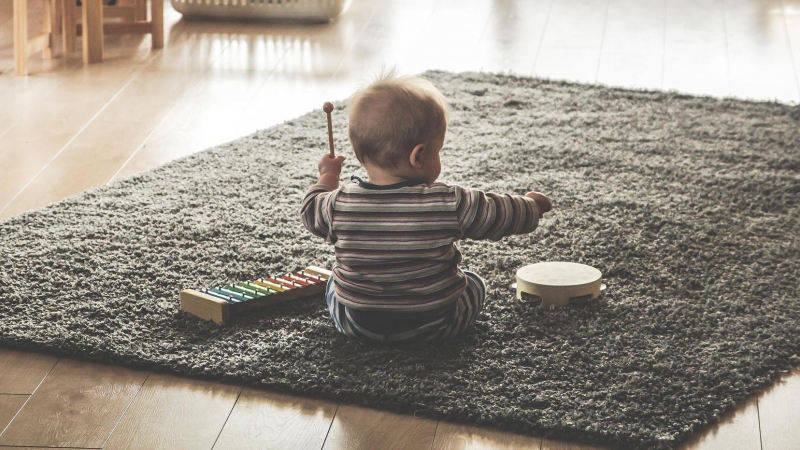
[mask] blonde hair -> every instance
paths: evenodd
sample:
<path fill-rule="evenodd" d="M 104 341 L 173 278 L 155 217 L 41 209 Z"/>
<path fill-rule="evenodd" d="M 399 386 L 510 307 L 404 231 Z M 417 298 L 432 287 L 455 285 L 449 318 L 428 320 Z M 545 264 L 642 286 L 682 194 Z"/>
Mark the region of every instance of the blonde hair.
<path fill-rule="evenodd" d="M 444 133 L 449 116 L 449 109 L 446 98 L 431 82 L 417 76 L 395 76 L 395 69 L 381 74 L 367 86 L 357 91 L 348 99 L 347 108 L 349 115 L 349 137 L 356 156 L 362 164 L 368 162 L 384 169 L 398 168 L 408 157 L 416 145 L 428 143 L 440 133 Z"/>

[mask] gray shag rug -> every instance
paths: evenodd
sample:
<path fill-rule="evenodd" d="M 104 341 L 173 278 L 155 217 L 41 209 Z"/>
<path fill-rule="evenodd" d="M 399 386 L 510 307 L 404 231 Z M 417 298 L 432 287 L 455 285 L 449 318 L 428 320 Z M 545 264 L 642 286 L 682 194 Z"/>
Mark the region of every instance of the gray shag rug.
<path fill-rule="evenodd" d="M 0 223 L 0 345 L 196 376 L 229 380 L 288 392 L 532 434 L 628 448 L 672 448 L 800 363 L 800 109 L 794 106 L 614 89 L 487 74 L 428 72 L 428 76 L 452 101 L 452 120 L 443 154 L 443 181 L 494 191 L 523 193 L 533 188 L 552 196 L 554 208 L 535 233 L 494 242 L 463 242 L 464 267 L 477 272 L 489 282 L 488 306 L 471 334 L 459 340 L 426 348 L 406 349 L 352 341 L 335 332 L 321 295 L 241 318 L 229 326 L 216 326 L 179 313 L 177 298 L 180 288 L 203 287 L 316 265 L 332 266 L 332 248 L 303 230 L 297 211 L 305 189 L 315 181 L 317 160 L 327 148 L 324 114 L 318 111 L 136 176 Z M 545 260 L 577 261 L 601 268 L 609 291 L 604 301 L 585 308 L 549 310 L 516 301 L 509 287 L 517 267 Z M 344 111 L 335 111 L 337 149 L 350 156 L 344 174 L 361 173 L 346 140 Z"/>

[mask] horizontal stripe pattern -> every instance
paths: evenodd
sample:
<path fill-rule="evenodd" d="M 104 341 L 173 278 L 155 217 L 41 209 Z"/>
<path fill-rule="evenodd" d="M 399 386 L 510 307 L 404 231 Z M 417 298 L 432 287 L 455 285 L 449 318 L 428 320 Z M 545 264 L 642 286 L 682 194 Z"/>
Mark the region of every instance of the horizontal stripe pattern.
<path fill-rule="evenodd" d="M 319 184 L 308 189 L 302 203 L 300 212 L 304 225 L 310 232 L 335 246 L 336 262 L 334 273 L 336 299 L 348 307 L 361 310 L 388 311 L 431 311 L 452 303 L 461 296 L 467 286 L 465 276 L 458 266 L 461 260 L 461 254 L 454 242 L 461 239 L 485 239 L 498 240 L 506 236 L 532 232 L 538 224 L 538 208 L 533 200 L 522 196 L 490 193 L 442 183 L 426 184 L 399 184 L 390 188 L 374 186 L 354 177 L 354 181 L 336 189 Z"/>

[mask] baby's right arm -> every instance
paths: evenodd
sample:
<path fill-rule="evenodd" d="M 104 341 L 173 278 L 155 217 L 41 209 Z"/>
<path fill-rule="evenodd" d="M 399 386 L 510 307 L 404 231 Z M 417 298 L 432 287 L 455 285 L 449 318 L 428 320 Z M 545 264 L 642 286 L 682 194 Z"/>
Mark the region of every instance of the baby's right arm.
<path fill-rule="evenodd" d="M 498 240 L 504 237 L 516 234 L 523 234 L 532 232 L 538 225 L 539 218 L 551 209 L 551 204 L 549 198 L 537 192 L 531 192 L 523 196 L 504 194 L 487 193 L 479 190 L 457 187 L 457 215 L 462 238 Z"/>

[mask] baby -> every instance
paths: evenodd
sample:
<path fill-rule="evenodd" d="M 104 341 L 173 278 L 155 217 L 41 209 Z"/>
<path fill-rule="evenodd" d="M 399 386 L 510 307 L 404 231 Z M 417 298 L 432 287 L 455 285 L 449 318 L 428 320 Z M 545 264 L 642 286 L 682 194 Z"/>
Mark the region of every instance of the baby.
<path fill-rule="evenodd" d="M 440 152 L 444 144 L 449 112 L 446 98 L 427 80 L 413 76 L 396 77 L 390 72 L 354 94 L 348 101 L 349 121 L 349 138 L 356 156 L 368 175 L 367 181 L 353 175 L 350 182 L 340 187 L 339 182 L 344 157 L 326 155 L 319 162 L 319 181 L 306 192 L 301 209 L 302 220 L 310 232 L 335 245 L 336 264 L 326 291 L 327 304 L 338 331 L 350 337 L 393 343 L 427 342 L 456 337 L 470 328 L 483 308 L 487 286 L 477 274 L 458 268 L 462 256 L 455 242 L 466 238 L 498 240 L 506 236 L 533 232 L 543 214 L 551 210 L 551 201 L 543 194 L 530 192 L 524 196 L 492 193 L 436 182 L 441 170 Z"/>

